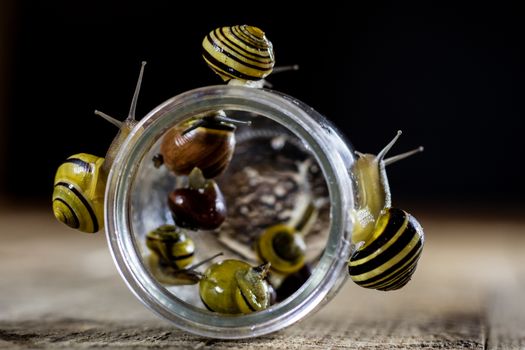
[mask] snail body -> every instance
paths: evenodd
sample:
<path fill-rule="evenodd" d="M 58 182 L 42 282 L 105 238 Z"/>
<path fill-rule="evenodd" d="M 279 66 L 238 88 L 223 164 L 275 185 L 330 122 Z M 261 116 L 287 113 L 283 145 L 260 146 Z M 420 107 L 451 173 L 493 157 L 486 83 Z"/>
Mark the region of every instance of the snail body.
<path fill-rule="evenodd" d="M 147 257 L 146 262 L 148 268 L 151 273 L 156 279 L 159 282 L 167 286 L 193 285 L 200 282 L 203 275 L 195 269 L 208 262 L 223 254 L 219 253 L 214 255 L 198 263 L 191 266 L 186 266 L 186 264 L 177 263 L 177 260 L 167 259 L 163 256 L 158 254 L 157 246 L 151 250 L 151 254 Z M 151 242 L 147 242 L 148 247 L 150 247 Z M 183 264 L 185 268 L 180 268 Z"/>
<path fill-rule="evenodd" d="M 391 196 L 385 166 L 421 151 L 422 147 L 387 159 L 383 158 L 397 140 L 401 134 L 400 130 L 396 136 L 377 156 L 369 154 L 358 154 L 354 169 L 359 194 L 358 207 L 354 214 L 355 222 L 352 238 L 352 243 L 358 248 L 352 253 L 348 266 L 350 275 L 353 281 L 363 287 L 381 290 L 393 290 L 401 288 L 408 283 L 414 272 L 424 244 L 424 233 L 422 227 L 415 218 L 403 210 L 391 207 Z"/>
<path fill-rule="evenodd" d="M 201 278 L 201 274 L 192 269 L 180 269 L 171 264 L 167 263 L 155 254 L 150 254 L 147 260 L 148 267 L 153 276 L 161 283 L 169 286 L 190 285 L 197 284 Z"/>
<path fill-rule="evenodd" d="M 253 267 L 244 261 L 229 259 L 211 265 L 205 272 L 199 284 L 199 291 L 201 299 L 205 306 L 211 311 L 226 314 L 245 314 L 257 311 L 263 310 L 269 306 L 270 302 L 270 289 L 268 284 L 265 280 L 269 268 L 269 264 L 265 264 L 257 267 Z"/>
<path fill-rule="evenodd" d="M 104 158 L 82 153 L 71 156 L 58 168 L 55 177 L 54 189 L 52 198 L 54 215 L 58 221 L 83 232 L 93 233 L 103 228 L 104 196 L 107 177 L 117 153 L 127 136 L 137 123 L 135 117 L 136 105 L 141 84 L 145 63 L 143 62 L 127 119 L 122 122 L 96 110 L 95 113 L 119 127 L 119 132 L 113 140 Z"/>

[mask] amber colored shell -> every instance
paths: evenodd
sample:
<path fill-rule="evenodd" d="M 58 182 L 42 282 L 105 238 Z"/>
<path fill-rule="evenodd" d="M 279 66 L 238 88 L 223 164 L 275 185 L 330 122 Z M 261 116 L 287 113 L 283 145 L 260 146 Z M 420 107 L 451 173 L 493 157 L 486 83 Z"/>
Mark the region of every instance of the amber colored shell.
<path fill-rule="evenodd" d="M 188 125 L 180 125 L 172 128 L 164 135 L 160 150 L 165 166 L 167 167 L 177 175 L 188 175 L 196 166 L 202 171 L 205 177 L 209 179 L 217 176 L 224 172 L 230 162 L 233 154 L 235 143 L 235 134 L 230 130 L 214 129 L 206 127 L 199 127 L 186 133 L 183 132 L 188 129 Z"/>

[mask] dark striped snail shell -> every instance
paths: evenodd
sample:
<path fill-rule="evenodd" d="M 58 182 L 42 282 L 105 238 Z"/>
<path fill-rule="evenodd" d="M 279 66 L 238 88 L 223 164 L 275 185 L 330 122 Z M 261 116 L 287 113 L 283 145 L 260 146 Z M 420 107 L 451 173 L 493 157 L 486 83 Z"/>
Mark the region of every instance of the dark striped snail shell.
<path fill-rule="evenodd" d="M 226 314 L 245 314 L 266 309 L 270 305 L 271 291 L 267 282 L 265 279 L 270 267 L 269 263 L 254 267 L 243 261 L 238 260 L 228 259 L 211 265 L 205 272 L 199 284 L 199 291 L 201 299 L 205 306 L 211 311 Z"/>
<path fill-rule="evenodd" d="M 396 137 L 377 155 L 357 153 L 359 157 L 356 161 L 354 168 L 359 195 L 358 202 L 358 208 L 354 214 L 355 221 L 352 242 L 357 248 L 352 254 L 348 266 L 350 275 L 353 281 L 363 287 L 381 290 L 393 290 L 401 288 L 409 282 L 414 272 L 424 244 L 424 233 L 422 227 L 415 218 L 403 210 L 391 207 L 391 197 L 385 167 L 390 164 L 423 150 L 422 147 L 387 159 L 383 158 L 400 136 L 402 131 L 398 131 Z"/>
<path fill-rule="evenodd" d="M 103 226 L 104 216 L 104 197 L 106 173 L 103 167 L 104 159 L 90 154 L 81 153 L 69 157 L 64 163 L 60 165 L 56 172 L 52 202 L 53 212 L 56 218 L 68 226 L 83 232 L 92 233 L 96 232 Z"/>
<path fill-rule="evenodd" d="M 71 227 L 84 232 L 93 233 L 104 227 L 104 198 L 107 176 L 120 147 L 137 122 L 135 118 L 136 105 L 146 62 L 142 62 L 139 77 L 127 119 L 123 123 L 99 111 L 94 111 L 97 115 L 101 116 L 119 128 L 119 132 L 112 142 L 104 158 L 84 153 L 77 154 L 70 157 L 57 169 L 52 197 L 54 214 L 57 220 Z"/>
<path fill-rule="evenodd" d="M 204 39 L 202 44 L 203 48 L 203 58 L 212 70 L 220 76 L 225 81 L 231 81 L 245 84 L 263 79 L 271 73 L 275 62 L 273 48 L 272 44 L 266 37 L 264 32 L 257 27 L 245 25 L 238 25 L 236 26 L 222 27 L 211 31 Z"/>
<path fill-rule="evenodd" d="M 150 251 L 158 256 L 163 261 L 174 266 L 179 269 L 181 269 L 189 265 L 193 260 L 195 249 L 195 244 L 181 229 L 173 225 L 166 224 L 158 227 L 158 228 L 147 233 L 146 238 L 146 244 Z"/>
<path fill-rule="evenodd" d="M 379 217 L 373 237 L 369 240 L 352 255 L 349 264 L 349 272 L 353 281 L 363 287 L 386 291 L 399 289 L 408 283 L 415 269 L 423 248 L 424 238 L 423 230 L 417 220 L 405 211 L 395 208 L 386 208 L 383 214 Z"/>

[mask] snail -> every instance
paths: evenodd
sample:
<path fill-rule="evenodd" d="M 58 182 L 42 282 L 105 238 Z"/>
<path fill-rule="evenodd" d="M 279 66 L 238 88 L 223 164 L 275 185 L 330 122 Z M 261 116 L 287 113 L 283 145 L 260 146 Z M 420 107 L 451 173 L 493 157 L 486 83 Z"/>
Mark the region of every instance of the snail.
<path fill-rule="evenodd" d="M 179 269 L 182 269 L 191 263 L 193 259 L 195 248 L 195 244 L 181 229 L 173 225 L 161 225 L 156 229 L 149 232 L 146 236 L 146 244 L 150 251 L 156 255 L 157 255 L 160 260 L 173 265 Z"/>
<path fill-rule="evenodd" d="M 408 283 L 414 272 L 424 244 L 424 233 L 422 227 L 415 218 L 403 210 L 391 207 L 391 198 L 385 166 L 422 151 L 422 147 L 387 159 L 383 159 L 402 133 L 399 130 L 394 139 L 377 155 L 357 153 L 358 157 L 354 167 L 359 195 L 358 208 L 354 214 L 355 220 L 352 243 L 358 247 L 352 254 L 348 264 L 349 273 L 353 281 L 362 287 L 383 290 L 393 290 L 401 288 Z"/>
<path fill-rule="evenodd" d="M 264 32 L 257 27 L 245 25 L 236 25 L 238 26 L 223 27 L 212 30 L 204 39 L 202 44 L 203 48 L 203 57 L 210 68 L 226 82 L 243 85 L 260 87 L 257 82 L 260 81 L 271 73 L 273 69 L 275 61 L 272 43 L 266 37 Z"/>
<path fill-rule="evenodd" d="M 157 164 L 161 162 L 176 175 L 188 175 L 195 168 L 199 168 L 207 179 L 215 178 L 224 172 L 229 164 L 233 155 L 235 144 L 235 137 L 234 133 L 236 129 L 235 123 L 250 124 L 246 122 L 232 119 L 227 117 L 223 111 L 209 113 L 202 117 L 192 119 L 169 129 L 163 137 L 160 148 L 160 154 L 153 159 Z"/>
<path fill-rule="evenodd" d="M 182 269 L 171 263 L 165 261 L 158 254 L 150 254 L 147 260 L 147 264 L 150 271 L 157 281 L 167 286 L 193 285 L 199 283 L 204 275 L 196 270 L 197 268 L 209 262 L 224 253 L 218 253 L 194 265 Z"/>
<path fill-rule="evenodd" d="M 201 299 L 205 306 L 211 311 L 226 314 L 245 314 L 266 309 L 270 304 L 271 295 L 269 286 L 265 279 L 270 267 L 269 263 L 254 267 L 243 261 L 231 259 L 228 259 L 211 265 L 205 272 L 199 283 L 199 291 Z"/>
<path fill-rule="evenodd" d="M 225 199 L 223 195 L 215 181 L 205 179 L 199 168 L 195 168 L 188 177 L 188 187 L 174 190 L 168 196 L 168 204 L 175 222 L 180 227 L 196 230 L 212 230 L 217 228 L 224 222 L 227 212 Z"/>
<path fill-rule="evenodd" d="M 104 158 L 84 153 L 76 154 L 68 158 L 57 170 L 54 182 L 54 189 L 52 199 L 54 214 L 58 221 L 62 222 L 70 227 L 84 232 L 93 233 L 103 228 L 103 207 L 105 187 L 107 176 L 120 147 L 137 122 L 135 118 L 136 105 L 146 62 L 142 62 L 141 68 L 136 88 L 133 97 L 129 114 L 124 122 L 119 121 L 99 111 L 95 111 L 95 113 L 119 127 L 119 131 L 110 146 Z"/>
<path fill-rule="evenodd" d="M 257 242 L 256 248 L 260 259 L 266 262 L 270 262 L 273 270 L 285 274 L 295 273 L 304 266 L 305 260 L 306 245 L 303 236 L 305 229 L 317 216 L 317 211 L 314 204 L 310 201 L 306 206 L 297 223 L 293 224 L 278 224 L 270 226 L 262 233 Z"/>

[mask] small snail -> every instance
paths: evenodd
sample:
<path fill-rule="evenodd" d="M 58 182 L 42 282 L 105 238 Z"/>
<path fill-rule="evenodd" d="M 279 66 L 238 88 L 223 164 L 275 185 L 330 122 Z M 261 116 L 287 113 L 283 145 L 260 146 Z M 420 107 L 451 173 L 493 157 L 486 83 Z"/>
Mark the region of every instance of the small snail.
<path fill-rule="evenodd" d="M 381 290 L 396 290 L 407 284 L 414 272 L 424 244 L 424 234 L 422 228 L 415 218 L 403 210 L 391 207 L 391 198 L 385 166 L 424 150 L 422 147 L 384 160 L 386 154 L 402 134 L 399 130 L 396 136 L 377 156 L 357 153 L 359 157 L 356 161 L 354 170 L 356 175 L 359 197 L 358 209 L 355 213 L 355 222 L 352 242 L 358 247 L 353 253 L 349 262 L 349 273 L 353 281 L 363 287 Z"/>
<path fill-rule="evenodd" d="M 235 123 L 247 123 L 228 118 L 223 111 L 218 111 L 206 115 L 200 118 L 194 118 L 186 122 L 169 129 L 163 137 L 160 149 L 160 157 L 153 160 L 159 162 L 161 158 L 165 166 L 177 175 L 187 175 L 195 168 L 200 168 L 205 178 L 211 179 L 216 177 L 224 172 L 229 164 L 233 155 L 235 144 L 235 137 L 234 132 L 236 129 Z"/>
<path fill-rule="evenodd" d="M 169 194 L 168 199 L 168 204 L 175 222 L 180 227 L 196 230 L 212 230 L 217 228 L 224 222 L 227 213 L 225 200 L 223 195 L 215 181 L 205 179 L 199 168 L 195 168 L 188 177 L 188 187 L 176 189 Z"/>
<path fill-rule="evenodd" d="M 199 284 L 199 290 L 201 299 L 204 304 L 209 310 L 225 314 L 245 314 L 266 309 L 270 303 L 270 291 L 269 286 L 265 279 L 269 269 L 270 265 L 269 263 L 254 267 L 243 261 L 238 260 L 229 259 L 211 265 L 205 272 Z"/>
<path fill-rule="evenodd" d="M 146 236 L 146 244 L 150 251 L 158 256 L 160 260 L 171 264 L 180 269 L 184 268 L 192 262 L 195 249 L 195 244 L 181 229 L 173 225 L 162 225 L 154 230 L 149 232 Z"/>
<path fill-rule="evenodd" d="M 192 285 L 199 283 L 201 281 L 203 274 L 195 270 L 200 266 L 209 262 L 224 253 L 218 253 L 194 265 L 182 269 L 178 268 L 173 264 L 168 263 L 156 254 L 150 254 L 147 260 L 147 264 L 150 271 L 157 281 L 165 285 L 169 286 Z"/>
<path fill-rule="evenodd" d="M 84 232 L 92 233 L 96 232 L 103 227 L 103 207 L 105 187 L 107 176 L 119 148 L 137 122 L 135 118 L 136 105 L 146 62 L 142 62 L 139 77 L 127 119 L 121 122 L 99 111 L 94 112 L 119 127 L 119 131 L 110 146 L 104 158 L 84 153 L 74 155 L 68 158 L 57 170 L 54 183 L 54 189 L 52 199 L 54 216 L 61 222 L 71 227 Z"/>
<path fill-rule="evenodd" d="M 272 43 L 266 37 L 264 32 L 257 27 L 245 25 L 236 25 L 238 26 L 223 27 L 212 30 L 204 39 L 202 44 L 203 48 L 203 57 L 209 67 L 225 81 L 231 83 L 252 86 L 258 86 L 257 82 L 268 76 L 272 72 L 275 61 Z"/>
<path fill-rule="evenodd" d="M 271 226 L 262 233 L 257 242 L 257 251 L 260 258 L 265 262 L 270 262 L 273 270 L 285 274 L 290 274 L 298 271 L 304 266 L 305 260 L 306 245 L 303 238 L 303 232 L 305 228 L 316 216 L 317 211 L 315 205 L 310 202 L 306 207 L 298 222 L 294 225 L 286 224 L 279 224 Z"/>

